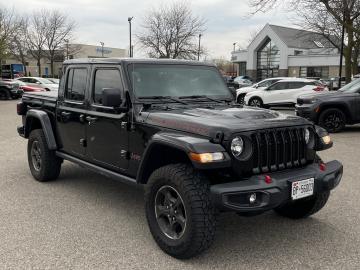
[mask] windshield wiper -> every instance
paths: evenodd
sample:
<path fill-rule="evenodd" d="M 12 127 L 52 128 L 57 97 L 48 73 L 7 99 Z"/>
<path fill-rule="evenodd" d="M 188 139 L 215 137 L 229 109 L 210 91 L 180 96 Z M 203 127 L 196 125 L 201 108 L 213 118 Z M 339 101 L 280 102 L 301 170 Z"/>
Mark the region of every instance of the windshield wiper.
<path fill-rule="evenodd" d="M 211 101 L 218 102 L 216 103 L 221 103 L 224 101 L 216 99 L 210 97 L 206 95 L 191 95 L 189 96 L 180 96 L 179 99 L 185 99 L 187 98 L 192 99 L 205 98 Z"/>
<path fill-rule="evenodd" d="M 139 97 L 139 99 L 154 99 L 162 101 L 165 100 L 169 100 L 174 101 L 178 103 L 185 104 L 183 105 L 187 105 L 189 104 L 185 102 L 173 97 L 169 96 L 142 96 L 144 97 Z"/>

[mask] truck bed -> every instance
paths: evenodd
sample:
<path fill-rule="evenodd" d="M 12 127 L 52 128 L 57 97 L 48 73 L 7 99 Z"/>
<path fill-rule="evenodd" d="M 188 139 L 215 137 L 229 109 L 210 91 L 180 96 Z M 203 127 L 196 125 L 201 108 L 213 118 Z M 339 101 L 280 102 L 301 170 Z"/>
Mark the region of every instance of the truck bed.
<path fill-rule="evenodd" d="M 27 93 L 23 93 L 22 100 L 23 102 L 32 106 L 33 105 L 43 107 L 48 107 L 55 108 L 57 99 L 58 97 L 58 92 L 56 91 L 49 91 L 45 92 Z"/>

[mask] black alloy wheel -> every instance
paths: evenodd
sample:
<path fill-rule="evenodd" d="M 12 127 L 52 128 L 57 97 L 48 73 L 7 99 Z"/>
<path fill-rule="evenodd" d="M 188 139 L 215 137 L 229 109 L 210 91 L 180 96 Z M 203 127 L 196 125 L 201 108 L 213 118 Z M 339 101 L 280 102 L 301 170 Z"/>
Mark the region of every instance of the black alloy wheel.
<path fill-rule="evenodd" d="M 41 169 L 41 149 L 39 145 L 39 142 L 35 140 L 36 141 L 33 141 L 31 148 L 31 156 L 32 164 L 34 168 L 36 171 L 40 171 Z"/>
<path fill-rule="evenodd" d="M 178 192 L 171 186 L 166 185 L 161 188 L 158 191 L 155 198 L 155 208 L 156 218 L 159 226 L 161 230 L 165 235 L 171 239 L 176 240 L 181 238 L 185 231 L 186 227 L 186 212 L 183 200 Z"/>
<path fill-rule="evenodd" d="M 346 121 L 346 117 L 344 113 L 340 110 L 335 108 L 336 109 L 330 109 L 326 110 L 322 113 L 321 114 L 319 118 L 319 125 L 323 127 L 329 132 L 330 132 L 334 133 L 339 132 L 345 127 Z"/>

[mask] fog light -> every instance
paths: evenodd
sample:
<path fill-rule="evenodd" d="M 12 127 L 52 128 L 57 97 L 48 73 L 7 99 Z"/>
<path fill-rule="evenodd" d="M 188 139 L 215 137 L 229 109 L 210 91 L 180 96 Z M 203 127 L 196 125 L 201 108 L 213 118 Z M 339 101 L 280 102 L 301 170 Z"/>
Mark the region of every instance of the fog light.
<path fill-rule="evenodd" d="M 252 204 L 256 202 L 256 193 L 254 193 L 250 195 L 249 200 L 250 204 Z"/>

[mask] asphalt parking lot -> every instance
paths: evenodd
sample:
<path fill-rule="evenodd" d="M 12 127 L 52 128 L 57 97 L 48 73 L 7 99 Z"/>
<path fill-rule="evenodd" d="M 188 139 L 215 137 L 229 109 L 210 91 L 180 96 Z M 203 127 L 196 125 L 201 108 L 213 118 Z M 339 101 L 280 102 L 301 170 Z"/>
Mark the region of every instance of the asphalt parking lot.
<path fill-rule="evenodd" d="M 164 254 L 157 246 L 153 240 L 148 229 L 143 208 L 143 194 L 142 190 L 116 182 L 67 162 L 64 163 L 60 177 L 57 181 L 46 183 L 39 183 L 33 180 L 27 165 L 26 150 L 27 141 L 17 136 L 16 127 L 20 122 L 15 109 L 16 101 L 0 101 L 0 269 L 360 269 L 360 181 L 359 177 L 360 145 L 360 126 L 348 127 L 345 132 L 333 135 L 335 144 L 333 148 L 320 154 L 324 160 L 339 159 L 344 165 L 344 177 L 339 187 L 334 190 L 326 207 L 314 216 L 305 220 L 295 221 L 282 218 L 271 212 L 252 218 L 240 217 L 234 214 L 225 214 L 220 217 L 217 237 L 211 249 L 199 257 L 185 261 L 179 261 Z"/>

